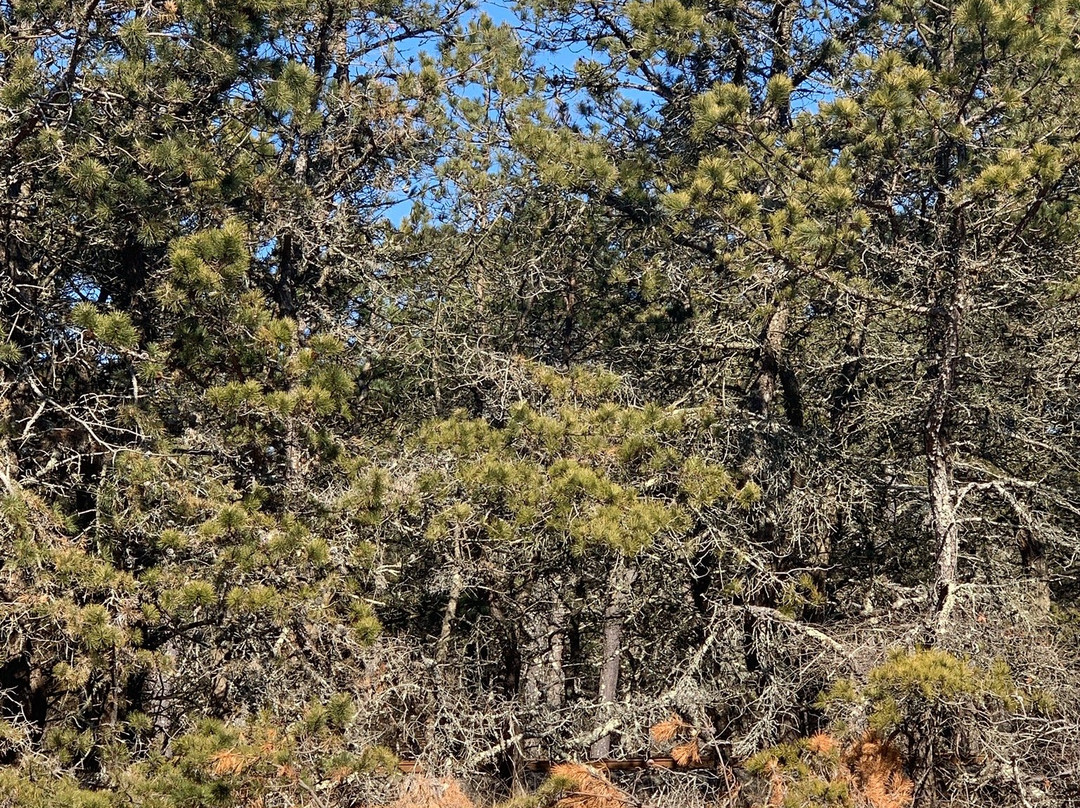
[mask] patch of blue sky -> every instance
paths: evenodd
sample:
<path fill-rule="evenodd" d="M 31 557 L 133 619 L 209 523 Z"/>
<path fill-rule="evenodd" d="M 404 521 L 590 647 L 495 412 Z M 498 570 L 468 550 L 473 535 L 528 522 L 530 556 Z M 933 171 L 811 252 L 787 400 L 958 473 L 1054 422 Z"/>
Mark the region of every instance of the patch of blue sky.
<path fill-rule="evenodd" d="M 454 199 L 457 189 L 453 182 L 437 175 L 437 168 L 443 159 L 439 157 L 434 165 L 427 166 L 405 186 L 391 190 L 387 204 L 382 212 L 382 218 L 400 227 L 415 214 L 419 206 L 426 206 L 437 215 L 441 206 L 440 200 Z M 505 25 L 520 31 L 521 21 L 512 4 L 497 2 L 470 2 L 464 9 L 460 22 L 463 31 L 467 31 L 470 25 L 486 17 L 496 26 Z M 436 61 L 440 55 L 438 51 L 441 41 L 433 37 L 413 37 L 395 40 L 391 55 L 403 61 L 409 69 L 418 70 L 425 56 Z M 483 102 L 486 89 L 476 84 L 455 88 L 463 97 Z"/>
<path fill-rule="evenodd" d="M 507 26 L 516 32 L 530 67 L 545 77 L 549 86 L 550 113 L 563 125 L 602 134 L 609 124 L 607 118 L 594 114 L 595 108 L 588 94 L 573 78 L 582 61 L 594 61 L 606 69 L 612 65 L 605 52 L 578 38 L 569 36 L 562 41 L 545 38 L 542 27 L 522 4 L 507 2 L 480 2 L 471 5 L 461 19 L 464 29 L 486 17 L 494 26 Z M 437 217 L 454 207 L 456 188 L 451 181 L 436 176 L 437 164 L 432 166 L 406 188 L 397 189 L 384 212 L 386 221 L 400 225 L 412 216 L 417 203 L 428 206 Z M 654 112 L 661 102 L 653 89 L 632 73 L 618 72 L 619 99 L 636 105 L 641 112 Z M 425 53 L 435 59 L 434 41 L 413 40 L 399 44 L 397 55 L 413 67 L 417 66 Z M 487 89 L 478 83 L 455 88 L 461 96 L 483 102 Z M 498 154 L 492 153 L 490 171 L 495 172 L 509 168 L 501 163 Z M 490 113 L 493 124 L 497 114 L 493 109 Z"/>

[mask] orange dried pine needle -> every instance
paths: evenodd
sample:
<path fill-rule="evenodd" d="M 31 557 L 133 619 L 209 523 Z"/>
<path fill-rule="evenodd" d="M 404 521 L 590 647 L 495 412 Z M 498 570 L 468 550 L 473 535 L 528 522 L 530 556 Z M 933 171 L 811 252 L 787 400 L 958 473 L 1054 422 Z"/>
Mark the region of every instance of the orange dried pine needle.
<path fill-rule="evenodd" d="M 813 753 L 823 756 L 828 757 L 832 756 L 840 746 L 839 741 L 835 738 L 827 733 L 823 732 L 819 732 L 809 738 L 807 742 L 807 749 Z"/>
<path fill-rule="evenodd" d="M 241 754 L 232 749 L 218 751 L 210 759 L 210 771 L 216 776 L 236 775 L 241 773 L 247 766 L 253 758 Z"/>
<path fill-rule="evenodd" d="M 686 767 L 699 765 L 702 761 L 699 745 L 696 738 L 688 742 L 677 746 L 672 749 L 671 755 L 676 764 L 681 767 Z"/>
<path fill-rule="evenodd" d="M 867 733 L 847 749 L 844 761 L 849 771 L 856 793 L 860 795 L 868 808 L 911 808 L 914 796 L 914 785 L 904 770 L 904 761 L 900 752 L 871 733 Z"/>
<path fill-rule="evenodd" d="M 408 777 L 398 798 L 387 807 L 390 808 L 475 808 L 474 803 L 465 795 L 456 780 L 443 778 L 430 778 L 419 776 Z"/>
<path fill-rule="evenodd" d="M 661 744 L 666 743 L 674 739 L 682 729 L 686 728 L 686 724 L 676 716 L 672 715 L 671 717 L 652 726 L 650 730 L 650 734 L 654 742 Z"/>
<path fill-rule="evenodd" d="M 564 795 L 556 804 L 557 808 L 625 808 L 630 802 L 629 795 L 615 786 L 596 770 L 580 764 L 569 763 L 557 765 L 551 769 L 551 776 L 572 782 L 574 790 Z"/>

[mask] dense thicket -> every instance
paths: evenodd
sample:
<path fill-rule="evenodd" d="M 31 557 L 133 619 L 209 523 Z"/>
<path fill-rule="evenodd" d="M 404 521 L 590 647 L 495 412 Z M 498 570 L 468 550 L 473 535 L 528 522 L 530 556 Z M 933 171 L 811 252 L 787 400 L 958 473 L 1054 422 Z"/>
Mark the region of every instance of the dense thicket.
<path fill-rule="evenodd" d="M 1080 799 L 1077 544 L 1080 523 L 1080 274 L 1080 7 L 1070 0 L 863 1 L 530 0 L 511 9 L 414 0 L 0 1 L 0 805 L 20 806 L 354 805 L 392 800 L 398 758 L 466 779 L 485 801 L 519 792 L 515 805 L 938 805 L 1061 805 Z M 637 757 L 669 754 L 684 771 L 654 771 L 618 787 L 567 766 L 535 792 L 529 762 Z M 443 785 L 422 799 L 465 800 Z"/>

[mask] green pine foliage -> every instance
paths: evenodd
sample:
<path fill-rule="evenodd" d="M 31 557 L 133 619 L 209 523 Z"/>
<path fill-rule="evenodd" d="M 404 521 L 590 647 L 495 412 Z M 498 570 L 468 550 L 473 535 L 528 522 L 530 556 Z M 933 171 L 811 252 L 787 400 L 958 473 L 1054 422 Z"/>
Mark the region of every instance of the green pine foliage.
<path fill-rule="evenodd" d="M 657 407 L 626 407 L 603 399 L 605 392 L 613 392 L 611 378 L 603 373 L 591 378 L 578 369 L 566 378 L 542 368 L 537 380 L 561 406 L 540 412 L 524 401 L 510 407 L 506 425 L 496 429 L 482 419 L 470 419 L 464 411 L 422 427 L 416 449 L 432 454 L 423 464 L 433 466 L 420 480 L 420 491 L 433 515 L 424 533 L 431 542 L 453 541 L 460 537 L 512 546 L 546 537 L 578 554 L 607 549 L 632 557 L 654 544 L 678 544 L 691 526 L 691 511 L 739 504 L 749 508 L 757 498 L 753 481 L 737 482 L 737 475 L 688 451 L 711 433 L 713 417 L 709 411 Z M 583 406 L 576 401 L 596 401 L 595 406 Z M 451 462 L 443 466 L 440 454 Z"/>
<path fill-rule="evenodd" d="M 716 776 L 641 778 L 642 802 L 867 807 L 1067 804 L 1078 791 L 1077 535 L 1080 180 L 1080 11 L 1075 0 L 944 0 L 935 4 L 653 0 L 524 0 L 510 9 L 438 0 L 158 0 L 0 2 L 0 806 L 80 808 L 408 804 L 395 778 L 400 757 L 468 777 L 489 802 L 527 781 L 526 761 L 663 755 Z M 575 799 L 624 800 L 624 790 L 574 765 L 512 804 L 564 807 Z"/>

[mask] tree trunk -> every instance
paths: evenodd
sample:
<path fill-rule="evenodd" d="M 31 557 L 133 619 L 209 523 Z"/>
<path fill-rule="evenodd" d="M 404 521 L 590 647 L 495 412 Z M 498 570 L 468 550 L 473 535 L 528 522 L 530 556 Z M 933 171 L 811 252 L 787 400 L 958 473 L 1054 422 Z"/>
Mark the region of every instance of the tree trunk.
<path fill-rule="evenodd" d="M 632 592 L 632 587 L 637 577 L 637 570 L 620 557 L 616 562 L 609 575 L 608 603 L 604 613 L 598 695 L 601 707 L 600 722 L 606 722 L 610 717 L 611 705 L 615 702 L 618 693 L 623 631 Z M 612 739 L 611 734 L 606 734 L 592 744 L 589 755 L 593 760 L 606 758 L 610 754 Z"/>
<path fill-rule="evenodd" d="M 569 367 L 574 354 L 573 347 L 573 341 L 576 315 L 577 299 L 577 275 L 571 274 L 567 279 L 566 287 L 564 293 L 564 314 L 561 332 L 562 343 L 561 356 L 564 366 Z"/>
<path fill-rule="evenodd" d="M 530 591 L 530 601 L 524 605 L 521 627 L 521 670 L 519 686 L 519 697 L 526 716 L 535 717 L 535 724 L 527 734 L 522 746 L 526 758 L 544 757 L 540 741 L 547 717 L 563 708 L 565 701 L 565 680 L 563 667 L 566 626 L 569 614 L 563 595 L 565 582 L 560 575 L 538 580 Z"/>
<path fill-rule="evenodd" d="M 460 569 L 455 566 L 451 574 L 450 588 L 447 604 L 444 610 L 434 657 L 436 663 L 441 666 L 447 659 L 451 634 L 461 594 L 464 590 L 464 578 Z"/>
<path fill-rule="evenodd" d="M 804 424 L 803 404 L 797 378 L 785 355 L 784 341 L 790 321 L 790 311 L 787 303 L 777 303 L 768 318 L 760 336 L 759 368 L 751 392 L 749 405 L 752 412 L 767 417 L 770 413 L 771 405 L 778 391 L 782 391 L 786 417 L 791 426 L 800 430 Z"/>
<path fill-rule="evenodd" d="M 770 78 L 782 75 L 788 76 L 791 71 L 791 46 L 796 4 L 793 0 L 776 0 L 771 10 L 769 20 L 769 31 L 772 41 L 771 63 L 769 72 Z M 773 124 L 779 129 L 786 130 L 791 126 L 791 107 L 789 99 L 781 106 L 770 109 Z"/>
<path fill-rule="evenodd" d="M 1024 526 L 1018 530 L 1018 542 L 1023 570 L 1031 582 L 1031 602 L 1037 614 L 1043 616 L 1049 614 L 1051 606 L 1051 596 L 1049 584 L 1049 572 L 1044 546 L 1037 535 L 1031 528 Z"/>
<path fill-rule="evenodd" d="M 831 420 L 835 430 L 842 432 L 850 417 L 852 407 L 856 403 L 858 379 L 863 364 L 863 348 L 867 331 L 868 305 L 863 301 L 856 301 L 851 326 L 843 347 L 844 361 L 835 387 L 831 397 Z"/>
<path fill-rule="evenodd" d="M 956 599 L 959 547 L 959 524 L 957 512 L 957 496 L 953 472 L 953 447 L 949 430 L 958 364 L 961 354 L 961 337 L 968 305 L 967 274 L 958 260 L 952 259 L 951 289 L 946 300 L 935 303 L 927 314 L 927 345 L 932 385 L 924 429 L 924 450 L 926 462 L 931 534 L 936 547 L 935 603 L 937 636 L 941 636 L 947 628 Z"/>

